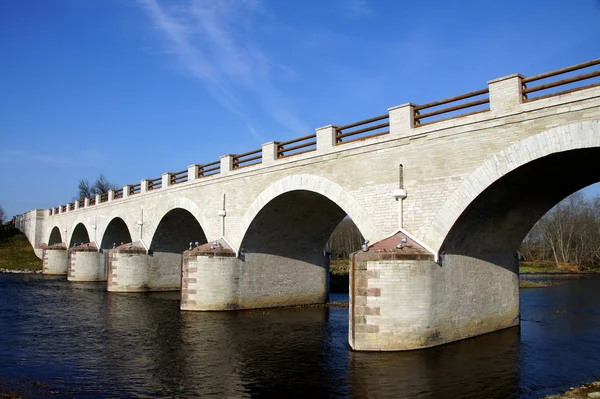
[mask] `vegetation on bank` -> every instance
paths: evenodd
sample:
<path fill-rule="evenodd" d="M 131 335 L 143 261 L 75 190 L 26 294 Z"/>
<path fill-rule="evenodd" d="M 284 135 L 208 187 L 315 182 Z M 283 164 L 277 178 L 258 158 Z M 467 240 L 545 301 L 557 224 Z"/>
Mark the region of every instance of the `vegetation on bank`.
<path fill-rule="evenodd" d="M 32 247 L 25 235 L 11 225 L 0 225 L 0 269 L 19 270 L 42 270 L 42 261 L 36 256 Z"/>

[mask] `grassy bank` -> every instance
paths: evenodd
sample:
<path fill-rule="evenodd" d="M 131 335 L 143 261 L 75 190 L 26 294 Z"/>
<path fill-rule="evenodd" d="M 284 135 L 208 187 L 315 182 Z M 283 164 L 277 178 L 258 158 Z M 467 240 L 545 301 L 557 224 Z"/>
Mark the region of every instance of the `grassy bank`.
<path fill-rule="evenodd" d="M 35 254 L 33 249 L 25 235 L 15 228 L 11 226 L 4 225 L 0 227 L 0 269 L 8 269 L 13 270 L 17 269 L 38 270 L 42 270 L 42 262 Z"/>

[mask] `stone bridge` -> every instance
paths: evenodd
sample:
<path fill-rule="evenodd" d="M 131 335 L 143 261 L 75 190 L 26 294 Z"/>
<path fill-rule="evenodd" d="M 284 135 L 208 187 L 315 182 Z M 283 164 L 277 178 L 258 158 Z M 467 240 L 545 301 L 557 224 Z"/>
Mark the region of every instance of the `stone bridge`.
<path fill-rule="evenodd" d="M 368 242 L 351 260 L 349 344 L 356 350 L 399 350 L 425 348 L 517 325 L 519 321 L 519 283 L 517 250 L 525 235 L 542 215 L 569 194 L 600 180 L 600 107 L 599 60 L 531 77 L 516 74 L 490 81 L 483 90 L 420 106 L 409 103 L 390 108 L 385 115 L 344 126 L 325 126 L 314 134 L 285 142 L 270 142 L 253 152 L 224 156 L 218 161 L 185 169 L 49 210 L 36 210 L 17 216 L 16 222 L 43 259 L 44 273 L 63 273 L 72 281 L 107 281 L 107 291 L 140 291 L 181 290 L 181 310 L 227 310 L 323 303 L 328 297 L 329 259 L 323 249 L 334 228 L 348 215 Z"/>

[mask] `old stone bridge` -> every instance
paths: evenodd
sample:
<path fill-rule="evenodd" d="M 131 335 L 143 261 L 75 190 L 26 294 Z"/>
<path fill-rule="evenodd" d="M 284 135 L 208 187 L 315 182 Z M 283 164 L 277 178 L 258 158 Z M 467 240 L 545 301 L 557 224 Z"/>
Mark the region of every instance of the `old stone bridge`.
<path fill-rule="evenodd" d="M 227 310 L 323 303 L 328 297 L 329 260 L 323 248 L 335 227 L 348 215 L 369 242 L 351 258 L 349 343 L 355 350 L 400 350 L 430 347 L 519 324 L 519 284 L 517 248 L 529 230 L 544 213 L 569 194 L 600 180 L 600 92 L 598 60 L 529 78 L 517 74 L 490 81 L 483 90 L 420 106 L 409 103 L 391 108 L 385 115 L 345 126 L 325 126 L 308 136 L 286 142 L 271 142 L 247 154 L 227 155 L 212 164 L 191 165 L 187 169 L 48 210 L 36 210 L 17 216 L 16 222 L 43 259 L 44 273 L 63 273 L 71 281 L 107 281 L 107 291 L 181 290 L 181 310 Z"/>

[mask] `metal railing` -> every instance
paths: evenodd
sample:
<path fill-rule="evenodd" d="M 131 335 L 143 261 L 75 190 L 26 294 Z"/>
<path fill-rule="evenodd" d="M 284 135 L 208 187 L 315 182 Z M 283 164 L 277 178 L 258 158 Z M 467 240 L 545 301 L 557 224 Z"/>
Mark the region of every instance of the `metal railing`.
<path fill-rule="evenodd" d="M 343 126 L 335 127 L 336 133 L 336 145 L 344 144 L 350 142 L 363 140 L 387 134 L 389 134 L 389 114 L 379 116 Z M 358 127 L 361 127 L 359 129 L 348 131 L 346 130 Z M 348 140 L 347 137 L 358 136 Z M 386 122 L 376 124 L 375 122 L 384 121 Z"/>
<path fill-rule="evenodd" d="M 211 163 L 202 165 L 198 165 L 197 179 L 198 178 L 207 177 L 212 175 L 219 174 L 220 172 L 220 165 L 221 165 L 220 161 L 216 161 Z"/>
<path fill-rule="evenodd" d="M 415 127 L 429 123 L 436 122 L 443 120 L 470 115 L 481 112 L 489 111 L 489 107 L 481 108 L 482 105 L 489 104 L 489 88 L 484 89 L 438 101 L 422 105 L 418 105 L 413 108 L 414 112 L 414 125 Z M 452 103 L 456 103 L 476 97 L 484 96 L 487 95 L 487 97 L 457 104 L 447 107 L 433 110 L 425 113 L 421 113 L 422 110 L 429 109 Z M 463 113 L 456 112 L 461 111 L 468 108 L 472 108 L 469 112 Z M 452 114 L 444 117 L 439 116 L 445 114 Z M 431 119 L 424 121 L 425 119 L 437 117 L 437 119 Z M 476 109 L 473 108 L 480 107 Z"/>
<path fill-rule="evenodd" d="M 61 213 L 64 212 L 66 212 L 67 208 L 67 206 L 65 205 L 63 205 L 59 208 L 61 208 Z"/>
<path fill-rule="evenodd" d="M 140 183 L 133 185 L 129 186 L 129 191 L 128 195 L 130 196 L 132 195 L 139 194 L 141 191 L 141 183 Z"/>
<path fill-rule="evenodd" d="M 188 171 L 187 169 L 179 172 L 175 172 L 170 174 L 170 185 L 173 185 L 185 182 L 188 180 Z"/>
<path fill-rule="evenodd" d="M 314 134 L 283 142 L 277 142 L 277 158 L 282 158 L 309 152 L 316 150 L 316 134 Z"/>
<path fill-rule="evenodd" d="M 108 193 L 104 193 L 100 194 L 100 203 L 103 203 L 108 201 Z"/>
<path fill-rule="evenodd" d="M 113 199 L 118 199 L 123 198 L 123 188 L 117 190 L 116 191 L 115 189 Z"/>
<path fill-rule="evenodd" d="M 71 211 L 75 209 L 75 203 L 69 203 L 68 206 L 69 211 Z"/>
<path fill-rule="evenodd" d="M 78 206 L 79 208 L 83 208 L 85 205 L 85 200 L 79 200 L 78 202 Z"/>
<path fill-rule="evenodd" d="M 90 206 L 96 205 L 96 201 L 95 197 L 91 198 L 90 197 L 88 204 Z"/>
<path fill-rule="evenodd" d="M 159 178 L 148 180 L 148 191 L 150 191 L 162 188 L 162 177 L 159 177 Z"/>
<path fill-rule="evenodd" d="M 578 85 L 577 83 L 583 81 L 600 77 L 600 70 L 596 70 L 579 75 L 567 77 L 560 80 L 545 83 L 534 86 L 528 87 L 528 83 L 544 80 L 561 75 L 565 75 L 575 71 L 589 68 L 600 65 L 600 59 L 596 59 L 591 61 L 575 65 L 550 72 L 530 77 L 526 77 L 522 79 L 523 89 L 522 87 L 523 101 L 530 101 L 568 93 L 593 87 L 600 86 L 600 79 L 596 79 L 596 83 L 585 85 Z M 560 86 L 564 86 L 561 91 L 550 93 L 547 92 L 548 90 Z M 531 96 L 532 93 L 539 93 L 535 98 Z"/>
<path fill-rule="evenodd" d="M 233 155 L 233 169 L 238 169 L 262 163 L 262 148 L 260 149 L 241 154 Z"/>

